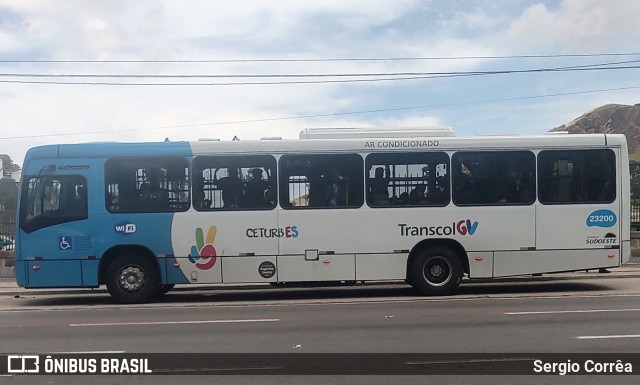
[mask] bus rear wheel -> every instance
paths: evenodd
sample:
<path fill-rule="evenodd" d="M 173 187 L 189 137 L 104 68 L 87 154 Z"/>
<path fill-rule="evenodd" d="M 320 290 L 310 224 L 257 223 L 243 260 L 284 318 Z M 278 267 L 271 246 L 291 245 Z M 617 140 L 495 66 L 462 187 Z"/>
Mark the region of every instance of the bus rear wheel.
<path fill-rule="evenodd" d="M 448 248 L 444 247 L 434 247 L 423 250 L 412 260 L 409 272 L 408 280 L 422 295 L 449 295 L 454 293 L 458 287 L 462 279 L 464 271 L 461 259 L 459 255 Z"/>
<path fill-rule="evenodd" d="M 116 302 L 130 304 L 148 302 L 154 298 L 160 289 L 159 283 L 159 275 L 156 267 L 150 260 L 137 255 L 124 255 L 112 261 L 106 272 L 106 284 L 108 292 Z"/>

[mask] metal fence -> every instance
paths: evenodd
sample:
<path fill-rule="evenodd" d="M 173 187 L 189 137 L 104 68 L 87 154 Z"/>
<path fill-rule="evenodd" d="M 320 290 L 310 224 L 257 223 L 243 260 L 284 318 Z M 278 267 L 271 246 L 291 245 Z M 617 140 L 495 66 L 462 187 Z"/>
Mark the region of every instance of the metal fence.
<path fill-rule="evenodd" d="M 630 161 L 630 174 L 631 196 L 631 230 L 640 231 L 640 162 L 636 161 Z"/>
<path fill-rule="evenodd" d="M 631 208 L 631 230 L 636 231 L 640 231 L 640 203 L 632 203 Z"/>
<path fill-rule="evenodd" d="M 13 250 L 15 247 L 15 223 L 0 223 L 0 251 L 4 251 Z"/>
<path fill-rule="evenodd" d="M 0 251 L 13 250 L 15 246 L 16 213 L 17 207 L 17 198 L 19 187 L 19 183 L 7 178 L 0 179 Z"/>

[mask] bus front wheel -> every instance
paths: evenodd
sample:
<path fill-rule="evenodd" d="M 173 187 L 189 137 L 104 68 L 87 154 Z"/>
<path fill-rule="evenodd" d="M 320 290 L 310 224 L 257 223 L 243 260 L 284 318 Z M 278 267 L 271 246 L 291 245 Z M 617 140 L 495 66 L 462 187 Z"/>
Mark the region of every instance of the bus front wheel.
<path fill-rule="evenodd" d="M 115 301 L 119 303 L 128 303 L 128 304 L 148 302 L 156 296 L 160 288 L 159 283 L 159 276 L 156 266 L 148 259 L 135 255 L 124 255 L 111 262 L 106 272 L 106 282 L 107 290 Z"/>
<path fill-rule="evenodd" d="M 462 280 L 464 269 L 459 255 L 446 247 L 434 247 L 423 250 L 412 260 L 409 272 L 408 280 L 422 295 L 449 295 L 454 293 Z"/>

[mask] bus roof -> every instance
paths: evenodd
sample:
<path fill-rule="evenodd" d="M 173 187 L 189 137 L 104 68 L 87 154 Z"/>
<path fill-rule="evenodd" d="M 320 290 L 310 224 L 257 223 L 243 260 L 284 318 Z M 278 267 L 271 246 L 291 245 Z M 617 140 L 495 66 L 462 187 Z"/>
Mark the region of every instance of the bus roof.
<path fill-rule="evenodd" d="M 524 149 L 544 147 L 560 148 L 567 147 L 626 146 L 626 137 L 621 134 L 578 134 L 574 135 L 547 135 L 448 137 L 374 138 L 343 139 L 285 140 L 268 140 L 169 142 L 140 142 L 124 143 L 120 142 L 47 145 L 31 148 L 25 158 L 86 157 L 141 156 L 180 156 L 221 154 L 248 153 L 318 152 L 335 152 L 418 151 L 431 150 L 452 151 L 464 149 Z"/>

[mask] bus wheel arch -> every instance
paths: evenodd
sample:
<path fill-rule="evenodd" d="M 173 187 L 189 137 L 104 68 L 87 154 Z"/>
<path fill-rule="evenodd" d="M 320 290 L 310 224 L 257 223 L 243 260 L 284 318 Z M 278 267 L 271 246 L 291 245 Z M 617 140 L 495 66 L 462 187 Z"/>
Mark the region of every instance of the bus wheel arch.
<path fill-rule="evenodd" d="M 457 241 L 450 239 L 428 239 L 420 242 L 414 246 L 410 252 L 407 260 L 406 281 L 415 288 L 422 294 L 429 295 L 448 295 L 453 293 L 457 288 L 464 274 L 469 274 L 469 265 L 468 256 L 463 246 Z M 434 271 L 437 275 L 446 274 L 441 278 L 438 276 L 431 276 L 430 271 Z"/>
<path fill-rule="evenodd" d="M 103 254 L 99 266 L 99 277 L 100 283 L 105 283 L 109 292 L 115 301 L 121 303 L 143 303 L 152 300 L 158 293 L 161 288 L 160 269 L 156 256 L 148 248 L 138 245 L 120 245 L 111 248 Z"/>

